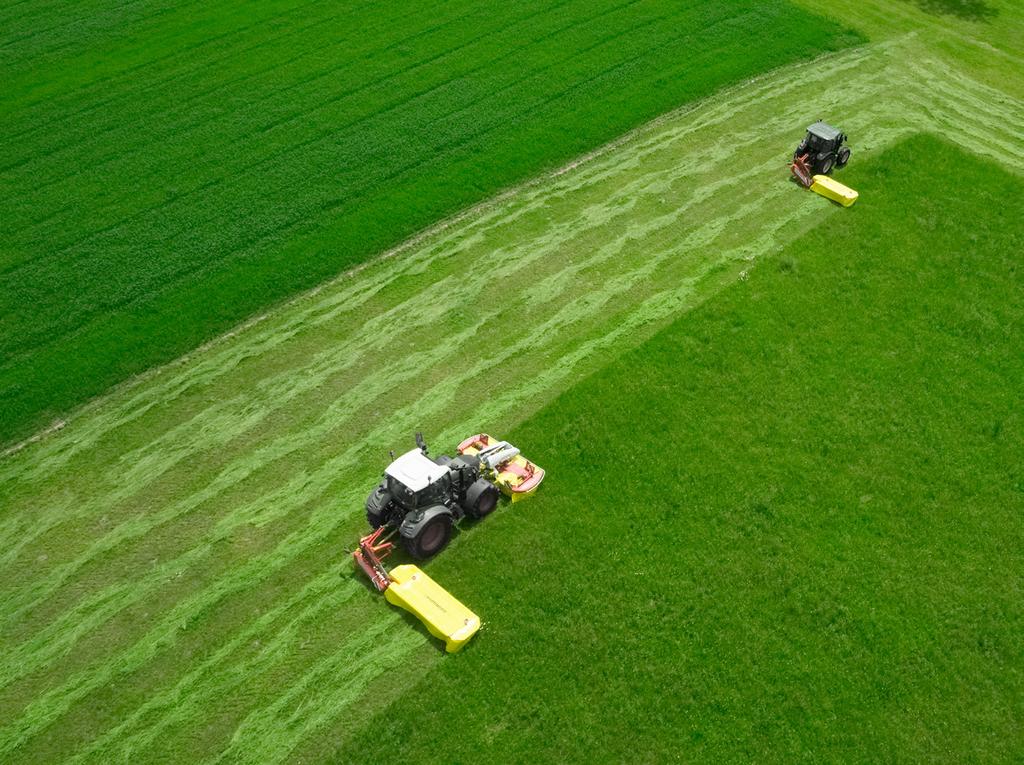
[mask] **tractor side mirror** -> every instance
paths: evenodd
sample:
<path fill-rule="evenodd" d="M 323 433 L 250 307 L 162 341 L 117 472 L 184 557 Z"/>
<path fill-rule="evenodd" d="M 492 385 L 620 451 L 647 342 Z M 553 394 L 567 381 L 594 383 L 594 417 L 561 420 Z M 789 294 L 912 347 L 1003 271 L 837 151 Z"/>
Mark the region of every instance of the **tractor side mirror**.
<path fill-rule="evenodd" d="M 427 446 L 420 431 L 415 434 L 415 439 L 417 446 L 422 452 L 425 456 L 427 453 Z"/>

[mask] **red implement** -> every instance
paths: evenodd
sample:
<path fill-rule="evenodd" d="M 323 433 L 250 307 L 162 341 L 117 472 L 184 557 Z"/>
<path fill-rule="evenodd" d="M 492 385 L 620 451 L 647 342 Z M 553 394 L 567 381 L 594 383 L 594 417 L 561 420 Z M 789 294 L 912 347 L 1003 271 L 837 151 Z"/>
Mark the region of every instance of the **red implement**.
<path fill-rule="evenodd" d="M 360 539 L 358 548 L 352 554 L 355 561 L 367 575 L 380 592 L 387 590 L 391 583 L 391 579 L 381 560 L 388 556 L 394 548 L 394 544 L 388 540 L 387 535 L 384 539 L 380 538 L 390 527 L 382 526 L 374 532 Z M 392 534 L 395 529 L 391 529 Z"/>
<path fill-rule="evenodd" d="M 795 158 L 789 166 L 794 177 L 800 184 L 806 188 L 810 188 L 813 183 L 813 175 L 810 164 L 808 160 L 809 155 L 805 154 Z"/>
<path fill-rule="evenodd" d="M 518 449 L 505 441 L 501 441 L 485 433 L 480 433 L 466 439 L 460 443 L 457 450 L 461 454 L 468 454 L 480 456 L 492 474 L 492 480 L 500 489 L 514 501 L 530 496 L 541 482 L 546 474 L 544 470 L 521 455 Z"/>

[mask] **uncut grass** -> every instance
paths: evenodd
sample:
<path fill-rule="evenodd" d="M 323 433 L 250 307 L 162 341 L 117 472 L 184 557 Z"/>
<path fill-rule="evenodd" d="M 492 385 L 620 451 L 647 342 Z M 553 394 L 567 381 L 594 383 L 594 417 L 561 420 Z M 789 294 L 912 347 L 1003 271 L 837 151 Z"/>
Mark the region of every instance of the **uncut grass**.
<path fill-rule="evenodd" d="M 59 23 L 13 41 L 9 53 L 16 76 L 3 105 L 8 131 L 1 216 L 10 223 L 0 261 L 1 393 L 6 403 L 0 438 L 8 439 L 121 379 L 182 352 L 255 311 L 369 257 L 446 214 L 600 143 L 661 112 L 770 67 L 854 42 L 855 36 L 783 3 L 543 2 L 487 7 L 465 0 L 435 12 L 416 5 L 326 7 L 275 4 L 251 18 L 242 4 L 205 9 L 197 21 L 185 6 L 123 21 L 133 34 L 100 23 L 81 34 L 63 7 L 51 10 Z M 19 66 L 45 49 L 52 56 L 39 72 Z M 48 26 L 43 15 L 22 21 L 34 29 Z"/>
<path fill-rule="evenodd" d="M 851 51 L 770 77 L 642 132 L 625 145 L 572 171 L 524 190 L 402 254 L 330 286 L 266 321 L 98 407 L 63 432 L 0 465 L 6 507 L 5 552 L 33 538 L 3 563 L 11 575 L 3 615 L 7 620 L 8 668 L 30 671 L 0 694 L 5 719 L 0 744 L 26 762 L 64 757 L 86 738 L 105 743 L 83 749 L 93 761 L 159 759 L 161 746 L 192 760 L 227 745 L 236 726 L 251 714 L 278 728 L 291 747 L 351 729 L 351 713 L 321 684 L 304 699 L 311 725 L 293 729 L 287 715 L 258 717 L 304 668 L 336 660 L 336 646 L 290 658 L 287 667 L 253 678 L 242 698 L 220 678 L 168 708 L 150 708 L 138 718 L 139 700 L 175 688 L 200 657 L 215 655 L 258 616 L 256 603 L 273 605 L 346 558 L 345 548 L 363 527 L 359 507 L 388 447 L 403 448 L 417 427 L 433 434 L 434 444 L 450 444 L 489 421 L 499 433 L 625 344 L 631 346 L 729 280 L 753 258 L 834 211 L 790 186 L 763 154 L 784 155 L 792 139 L 787 121 L 812 119 L 819 106 L 808 102 L 803 117 L 786 112 L 791 95 L 817 82 L 822 104 L 844 100 L 843 124 L 857 130 L 860 161 L 925 120 L 923 115 L 901 107 L 899 97 L 920 87 L 940 104 L 951 94 L 906 63 L 920 52 L 901 45 Z M 1012 128 L 1013 120 L 981 120 L 958 128 L 957 140 L 984 151 L 984 137 Z M 449 341 L 490 310 L 497 312 L 468 345 Z M 355 376 L 346 371 L 352 354 L 393 345 L 402 352 L 365 355 Z M 412 346 L 425 353 L 423 369 L 399 376 Z M 985 89 L 966 88 L 985 115 L 993 98 Z M 464 268 L 492 255 L 505 272 Z M 470 274 L 465 293 L 450 288 L 452 274 Z M 607 302 L 574 299 L 583 290 L 613 297 Z M 755 207 L 738 190 L 760 189 Z M 70 575 L 53 563 L 79 559 Z M 186 565 L 203 575 L 172 579 Z M 348 317 L 374 316 L 357 329 Z M 186 639 L 175 629 L 179 621 L 191 625 Z M 593 258 L 589 274 L 577 267 Z"/>
<path fill-rule="evenodd" d="M 536 759 L 657 762 L 679 759 L 806 761 L 1011 760 L 1020 755 L 1024 678 L 1021 646 L 1024 524 L 1024 365 L 1018 341 L 1024 328 L 1024 274 L 1018 262 L 1024 226 L 1003 201 L 1024 193 L 1024 181 L 930 136 L 904 142 L 869 167 L 851 165 L 846 176 L 863 194 L 857 205 L 767 260 L 738 283 L 621 359 L 565 393 L 511 435 L 549 474 L 537 499 L 488 520 L 431 572 L 483 615 L 488 627 L 455 661 L 445 661 L 334 755 L 337 762 L 384 758 L 395 751 L 421 762 L 504 762 Z"/>
<path fill-rule="evenodd" d="M 912 32 L 926 40 L 931 53 L 942 57 L 953 71 L 967 68 L 977 80 L 999 89 L 1014 99 L 1024 99 L 1024 43 L 1021 38 L 1021 26 L 1024 21 L 1024 7 L 1015 0 L 983 0 L 983 5 L 996 13 L 969 22 L 950 14 L 929 13 L 912 0 L 899 0 L 892 2 L 848 0 L 794 0 L 797 4 L 814 13 L 825 14 L 848 23 L 874 42 Z"/>

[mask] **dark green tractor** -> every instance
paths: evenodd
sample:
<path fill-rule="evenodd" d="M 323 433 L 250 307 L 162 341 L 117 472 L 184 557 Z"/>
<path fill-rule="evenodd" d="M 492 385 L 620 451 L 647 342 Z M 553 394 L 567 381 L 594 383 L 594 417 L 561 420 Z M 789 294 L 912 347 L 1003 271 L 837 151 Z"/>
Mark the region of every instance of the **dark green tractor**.
<path fill-rule="evenodd" d="M 848 163 L 850 156 L 850 149 L 843 145 L 847 139 L 846 135 L 838 129 L 822 121 L 818 121 L 807 128 L 807 133 L 793 154 L 794 163 L 799 162 L 806 167 L 810 174 L 829 174 L 834 168 L 842 168 Z"/>

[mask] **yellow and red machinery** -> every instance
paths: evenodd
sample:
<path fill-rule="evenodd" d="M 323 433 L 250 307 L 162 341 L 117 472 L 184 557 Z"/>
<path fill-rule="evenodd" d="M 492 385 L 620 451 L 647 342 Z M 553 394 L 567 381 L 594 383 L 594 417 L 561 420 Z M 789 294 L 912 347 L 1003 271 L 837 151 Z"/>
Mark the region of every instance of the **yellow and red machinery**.
<path fill-rule="evenodd" d="M 394 459 L 385 471 L 383 479 L 369 496 L 366 503 L 367 519 L 374 531 L 361 539 L 353 555 L 355 562 L 387 600 L 417 616 L 434 636 L 444 639 L 449 652 L 457 652 L 480 628 L 480 619 L 414 564 L 402 564 L 389 571 L 382 561 L 394 551 L 396 534 L 408 554 L 417 559 L 431 558 L 447 545 L 454 523 L 465 517 L 480 519 L 494 511 L 500 492 L 514 501 L 533 495 L 544 477 L 544 471 L 521 455 L 520 450 L 509 443 L 481 433 L 464 440 L 457 449 L 458 456 L 430 458 L 421 434 L 416 435 L 417 448 Z"/>
<path fill-rule="evenodd" d="M 383 592 L 389 602 L 415 615 L 432 635 L 445 641 L 447 653 L 457 653 L 481 627 L 480 618 L 414 564 L 402 564 L 388 571 L 381 561 L 393 551 L 394 544 L 387 538 L 395 533 L 395 529 L 383 526 L 361 540 L 353 556 L 361 569 L 367 574 L 378 591 Z"/>
<path fill-rule="evenodd" d="M 461 442 L 457 449 L 459 454 L 475 455 L 486 461 L 493 472 L 493 481 L 505 495 L 514 502 L 527 497 L 534 493 L 544 477 L 544 471 L 521 455 L 518 449 L 507 442 L 495 439 L 484 432 L 470 437 Z"/>

